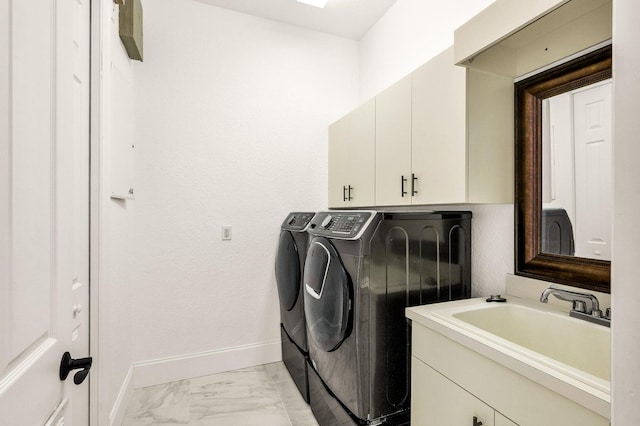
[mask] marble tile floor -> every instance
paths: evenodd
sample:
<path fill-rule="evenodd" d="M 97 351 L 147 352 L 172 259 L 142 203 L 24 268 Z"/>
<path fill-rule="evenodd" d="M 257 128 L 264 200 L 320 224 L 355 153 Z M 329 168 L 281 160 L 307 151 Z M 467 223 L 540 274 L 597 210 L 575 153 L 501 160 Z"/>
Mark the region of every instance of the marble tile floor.
<path fill-rule="evenodd" d="M 260 366 L 221 373 L 213 375 L 136 389 L 127 409 L 123 426 L 162 425 L 235 426 L 318 426 L 309 406 L 302 398 L 282 362 L 277 362 Z"/>

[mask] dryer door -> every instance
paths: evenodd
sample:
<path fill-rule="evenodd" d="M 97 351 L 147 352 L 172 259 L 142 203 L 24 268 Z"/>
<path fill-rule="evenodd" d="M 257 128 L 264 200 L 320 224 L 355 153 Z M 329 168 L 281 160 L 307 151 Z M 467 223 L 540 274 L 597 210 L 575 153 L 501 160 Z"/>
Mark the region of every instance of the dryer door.
<path fill-rule="evenodd" d="M 304 305 L 309 334 L 314 343 L 322 350 L 328 352 L 337 349 L 348 335 L 349 317 L 351 303 L 350 279 L 335 248 L 326 238 L 316 237 L 310 243 L 306 259 L 304 273 Z"/>
<path fill-rule="evenodd" d="M 281 231 L 276 259 L 275 272 L 280 303 L 283 309 L 289 311 L 295 306 L 300 289 L 301 273 L 300 261 L 297 246 L 294 238 L 291 232 L 287 231 Z"/>

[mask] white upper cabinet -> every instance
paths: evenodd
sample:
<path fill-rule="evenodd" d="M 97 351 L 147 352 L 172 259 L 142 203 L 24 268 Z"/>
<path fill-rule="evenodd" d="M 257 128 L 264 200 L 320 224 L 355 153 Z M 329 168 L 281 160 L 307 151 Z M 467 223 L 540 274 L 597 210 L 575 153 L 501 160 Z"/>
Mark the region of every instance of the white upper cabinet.
<path fill-rule="evenodd" d="M 455 63 L 469 67 L 511 77 L 519 77 L 603 42 L 612 39 L 612 0 L 497 0 L 455 31 Z"/>
<path fill-rule="evenodd" d="M 329 207 L 337 208 L 374 206 L 375 202 L 374 196 L 375 164 L 375 99 L 372 99 L 336 122 L 329 127 L 329 191 L 328 195 Z"/>
<path fill-rule="evenodd" d="M 513 84 L 510 79 L 468 71 L 463 67 L 454 65 L 453 48 L 449 48 L 377 96 L 376 121 L 376 205 L 422 205 L 468 203 L 510 203 L 513 199 L 513 128 L 501 118 L 504 112 L 512 114 Z M 467 115 L 467 104 L 470 94 L 487 108 L 477 113 Z M 487 80 L 472 93 L 468 91 L 469 81 L 475 81 Z"/>
<path fill-rule="evenodd" d="M 455 63 L 465 62 L 487 48 L 496 44 L 507 36 L 516 32 L 555 8 L 568 2 L 568 0 L 496 0 L 481 12 L 469 20 L 455 32 Z"/>
<path fill-rule="evenodd" d="M 375 177 L 376 187 L 375 200 L 377 205 L 404 205 L 411 204 L 411 187 L 412 183 L 411 156 L 412 147 L 411 134 L 411 76 L 407 76 L 376 96 L 376 140 L 375 144 L 376 154 Z"/>
<path fill-rule="evenodd" d="M 351 113 L 351 118 L 350 169 L 350 180 L 351 189 L 348 194 L 351 207 L 358 207 L 373 206 L 375 203 L 375 189 L 374 185 L 375 175 L 375 118 L 376 104 L 375 99 L 372 99 L 362 105 Z"/>
<path fill-rule="evenodd" d="M 350 120 L 350 116 L 346 116 L 329 126 L 329 145 L 328 156 L 329 160 L 328 169 L 328 199 L 329 207 L 344 207 L 348 206 L 345 186 L 349 180 L 349 140 Z"/>
<path fill-rule="evenodd" d="M 495 414 L 494 426 L 518 426 L 518 425 L 507 418 L 500 413 L 496 411 Z"/>
<path fill-rule="evenodd" d="M 514 86 L 511 78 L 467 68 L 466 98 L 467 102 L 467 171 L 468 193 L 467 202 L 472 203 L 512 203 L 514 191 L 514 105 Z"/>
<path fill-rule="evenodd" d="M 468 202 L 473 203 L 495 202 L 512 202 L 513 184 L 513 172 L 504 166 L 513 163 L 514 145 L 514 81 L 587 49 L 592 49 L 610 40 L 612 32 L 612 0 L 542 0 L 534 2 L 523 0 L 497 0 L 488 7 L 456 30 L 454 36 L 455 62 L 467 68 L 466 94 L 467 112 Z"/>
<path fill-rule="evenodd" d="M 384 91 L 377 96 L 376 133 L 376 205 L 417 205 L 467 202 L 465 98 L 466 70 L 453 64 L 453 50 L 449 49 L 431 60 L 412 73 Z"/>
<path fill-rule="evenodd" d="M 394 84 L 344 118 L 330 126 L 329 157 L 329 207 L 425 205 L 467 203 L 512 203 L 513 197 L 513 121 L 504 120 L 504 114 L 513 115 L 513 81 L 509 78 L 467 69 L 454 64 L 453 48 L 449 48 L 429 61 L 412 73 Z M 479 106 L 478 110 L 469 110 L 468 105 Z"/>
<path fill-rule="evenodd" d="M 411 167 L 414 180 L 413 204 L 429 204 L 462 203 L 467 201 L 466 108 L 465 94 L 466 90 L 466 71 L 463 67 L 455 66 L 453 62 L 453 49 L 450 48 L 423 65 L 412 74 L 411 128 L 412 140 Z"/>

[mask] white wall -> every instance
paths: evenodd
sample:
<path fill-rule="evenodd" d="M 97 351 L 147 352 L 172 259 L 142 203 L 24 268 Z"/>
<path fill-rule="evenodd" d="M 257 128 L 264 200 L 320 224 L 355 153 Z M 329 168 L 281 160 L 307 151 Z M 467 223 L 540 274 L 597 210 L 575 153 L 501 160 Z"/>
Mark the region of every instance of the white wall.
<path fill-rule="evenodd" d="M 417 68 L 431 58 L 453 44 L 453 31 L 495 0 L 457 0 L 453 1 L 417 0 L 398 0 L 387 12 L 363 37 L 360 44 L 360 80 L 361 86 L 360 97 L 361 101 L 367 100 Z"/>
<path fill-rule="evenodd" d="M 136 362 L 136 386 L 173 378 L 170 374 L 149 372 L 158 365 L 170 366 L 178 378 L 279 359 L 279 312 L 274 273 L 274 259 L 280 225 L 289 211 L 327 208 L 327 126 L 358 104 L 358 43 L 192 1 L 155 0 L 145 2 L 145 61 L 135 68 L 136 127 L 135 274 L 133 294 L 133 357 Z M 221 241 L 221 225 L 232 225 L 233 241 Z M 251 360 L 241 354 L 253 350 Z"/>
<path fill-rule="evenodd" d="M 92 5 L 95 11 L 92 24 L 94 46 L 101 45 L 101 49 L 96 49 L 100 56 L 92 58 L 94 70 L 101 65 L 103 69 L 93 72 L 93 85 L 100 95 L 92 99 L 92 239 L 91 272 L 92 287 L 91 304 L 92 330 L 91 349 L 94 359 L 92 374 L 99 374 L 98 388 L 92 380 L 91 399 L 93 404 L 98 404 L 95 423 L 118 425 L 126 407 L 127 393 L 131 391 L 130 372 L 132 360 L 132 270 L 136 255 L 132 252 L 134 232 L 134 204 L 130 201 L 117 201 L 110 198 L 112 183 L 123 171 L 119 163 L 111 158 L 115 144 L 134 144 L 132 117 L 127 113 L 134 110 L 134 98 L 131 89 L 133 82 L 133 62 L 127 57 L 118 35 L 118 8 L 111 3 L 95 0 Z"/>
<path fill-rule="evenodd" d="M 319 210 L 326 207 L 327 157 L 327 125 L 358 105 L 362 75 L 372 76 L 385 87 L 452 43 L 454 29 L 481 8 L 477 2 L 462 13 L 457 8 L 439 10 L 439 22 L 449 22 L 448 29 L 408 26 L 402 21 L 426 13 L 423 2 L 400 2 L 358 43 L 194 2 L 153 1 L 145 3 L 145 61 L 135 69 L 136 125 L 136 213 L 135 248 L 136 270 L 133 300 L 133 358 L 136 363 L 136 387 L 192 375 L 277 359 L 279 315 L 273 265 L 279 224 L 289 210 Z M 513 207 L 509 206 L 454 206 L 474 211 L 473 269 L 474 294 L 504 293 L 506 273 L 513 270 Z M 389 30 L 397 40 L 423 40 L 426 47 L 436 38 L 443 45 L 430 49 L 391 49 L 385 44 L 375 45 L 374 36 L 387 40 Z M 233 241 L 220 241 L 220 226 L 233 225 Z M 379 60 L 396 66 L 365 68 Z M 253 357 L 239 355 L 253 350 Z"/>
<path fill-rule="evenodd" d="M 640 280 L 640 273 L 638 227 L 638 213 L 640 209 L 640 169 L 637 162 L 640 157 L 640 144 L 638 140 L 640 133 L 640 121 L 636 118 L 640 107 L 640 80 L 637 73 L 640 68 L 640 53 L 637 47 L 640 31 L 637 24 L 637 18 L 640 14 L 640 3 L 636 0 L 614 0 L 613 54 L 614 104 L 614 137 L 613 158 L 614 200 L 612 260 L 612 310 L 613 314 L 612 335 L 612 424 L 616 426 L 635 425 L 640 424 L 640 330 Z"/>

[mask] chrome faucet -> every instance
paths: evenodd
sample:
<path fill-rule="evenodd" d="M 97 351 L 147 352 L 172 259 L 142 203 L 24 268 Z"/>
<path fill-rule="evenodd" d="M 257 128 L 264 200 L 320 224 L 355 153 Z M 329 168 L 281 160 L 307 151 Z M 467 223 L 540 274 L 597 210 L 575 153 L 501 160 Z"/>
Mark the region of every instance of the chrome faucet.
<path fill-rule="evenodd" d="M 547 304 L 549 295 L 553 295 L 557 298 L 561 300 L 573 303 L 573 309 L 589 314 L 592 314 L 593 311 L 600 312 L 598 299 L 594 296 L 590 294 L 577 292 L 549 287 L 541 294 L 540 301 Z"/>
<path fill-rule="evenodd" d="M 547 303 L 550 294 L 561 300 L 572 303 L 572 308 L 570 312 L 570 316 L 610 327 L 610 310 L 608 308 L 605 316 L 600 309 L 598 299 L 592 294 L 577 292 L 550 287 L 543 291 L 540 298 L 541 303 Z"/>

